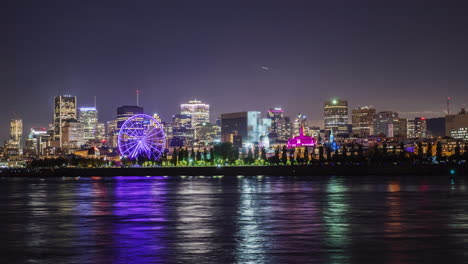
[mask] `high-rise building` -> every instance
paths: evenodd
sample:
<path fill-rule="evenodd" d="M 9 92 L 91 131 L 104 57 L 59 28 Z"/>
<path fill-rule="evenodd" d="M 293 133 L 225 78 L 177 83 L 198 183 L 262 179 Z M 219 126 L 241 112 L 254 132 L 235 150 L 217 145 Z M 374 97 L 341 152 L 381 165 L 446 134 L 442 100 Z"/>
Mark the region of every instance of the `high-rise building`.
<path fill-rule="evenodd" d="M 445 134 L 454 138 L 457 139 L 468 141 L 468 114 L 465 109 L 461 109 L 461 110 L 458 114 L 454 115 L 448 115 L 446 116 L 445 127 Z"/>
<path fill-rule="evenodd" d="M 70 119 L 65 122 L 65 125 L 63 126 L 62 139 L 62 147 L 66 154 L 71 154 L 75 151 L 80 149 L 83 144 L 85 143 L 84 139 L 83 126 L 78 120 L 74 119 Z"/>
<path fill-rule="evenodd" d="M 117 130 L 120 130 L 124 122 L 134 115 L 139 114 L 143 114 L 144 110 L 143 107 L 137 106 L 122 106 L 117 108 Z"/>
<path fill-rule="evenodd" d="M 230 143 L 237 143 L 239 148 L 241 146 L 246 146 L 256 144 L 264 144 L 267 139 L 267 135 L 270 130 L 271 124 L 271 119 L 261 117 L 261 112 L 255 111 L 251 111 L 247 112 L 242 112 L 222 114 L 221 117 L 221 134 L 224 142 L 228 141 L 227 139 L 231 138 L 234 142 Z M 241 141 L 233 140 L 237 137 L 240 137 Z"/>
<path fill-rule="evenodd" d="M 357 136 L 360 137 L 369 137 L 369 136 L 374 134 L 374 117 L 375 119 L 376 110 L 372 108 L 368 107 L 359 107 L 361 108 L 353 109 L 352 112 L 352 134 Z"/>
<path fill-rule="evenodd" d="M 31 130 L 26 141 L 26 145 L 25 150 L 27 155 L 30 156 L 36 156 L 40 154 L 40 141 L 41 136 L 47 136 L 48 132 L 46 128 L 31 128 Z"/>
<path fill-rule="evenodd" d="M 196 144 L 200 147 L 205 146 L 212 145 L 216 143 L 219 143 L 221 138 L 221 129 L 220 127 L 210 123 L 205 123 L 204 125 L 200 125 L 195 128 L 195 134 L 197 138 Z"/>
<path fill-rule="evenodd" d="M 172 117 L 172 136 L 170 146 L 188 146 L 193 144 L 194 140 L 194 129 L 192 125 L 193 120 L 191 115 L 185 114 L 177 114 Z"/>
<path fill-rule="evenodd" d="M 415 131 L 415 121 L 414 119 L 412 120 L 407 120 L 407 137 L 410 138 L 416 138 Z"/>
<path fill-rule="evenodd" d="M 428 136 L 438 137 L 442 137 L 445 136 L 445 117 L 439 117 L 437 118 L 428 118 L 426 119 L 427 131 Z"/>
<path fill-rule="evenodd" d="M 201 125 L 204 123 L 209 123 L 209 105 L 197 100 L 192 100 L 185 104 L 181 104 L 181 114 L 184 115 L 190 115 L 192 120 L 191 125 L 192 123 L 192 128 L 194 128 L 199 125 Z"/>
<path fill-rule="evenodd" d="M 78 120 L 82 123 L 83 127 L 83 136 L 85 141 L 93 140 L 97 139 L 98 114 L 96 107 L 83 107 L 79 108 L 79 118 Z"/>
<path fill-rule="evenodd" d="M 374 127 L 374 133 L 377 135 L 382 135 L 386 137 L 398 137 L 405 138 L 407 135 L 407 119 L 399 118 L 397 112 L 387 111 L 383 111 L 375 114 Z"/>
<path fill-rule="evenodd" d="M 332 131 L 334 135 L 347 134 L 349 133 L 348 128 L 348 104 L 347 100 L 335 99 L 325 101 L 324 106 L 324 118 L 325 130 L 329 132 Z"/>
<path fill-rule="evenodd" d="M 281 108 L 271 108 L 267 113 L 267 118 L 271 119 L 271 128 L 269 136 L 273 141 L 286 142 L 291 136 L 291 125 L 290 118 L 284 115 L 284 110 Z"/>
<path fill-rule="evenodd" d="M 23 130 L 23 126 L 22 119 L 21 119 L 15 118 L 17 119 L 11 119 L 10 122 L 10 136 L 5 145 L 5 151 L 7 152 L 7 156 L 11 159 L 13 157 L 18 157 L 23 154 L 23 146 L 22 142 Z"/>
<path fill-rule="evenodd" d="M 426 118 L 424 117 L 416 117 L 415 120 L 415 134 L 416 138 L 426 138 L 427 136 L 427 129 Z"/>
<path fill-rule="evenodd" d="M 53 136 L 54 140 L 58 141 L 59 146 L 62 147 L 63 140 L 62 139 L 63 129 L 62 129 L 67 121 L 73 119 L 77 119 L 77 100 L 76 96 L 67 95 L 55 96 L 54 109 L 54 129 Z"/>
<path fill-rule="evenodd" d="M 117 146 L 118 137 L 117 120 L 112 120 L 107 122 L 107 141 L 108 146 L 113 147 L 111 148 L 116 148 Z"/>
<path fill-rule="evenodd" d="M 299 136 L 301 132 L 301 128 L 304 130 L 302 131 L 304 135 L 310 135 L 309 129 L 309 125 L 307 120 L 307 116 L 304 114 L 298 113 L 294 121 L 292 133 L 293 138 L 294 137 Z"/>

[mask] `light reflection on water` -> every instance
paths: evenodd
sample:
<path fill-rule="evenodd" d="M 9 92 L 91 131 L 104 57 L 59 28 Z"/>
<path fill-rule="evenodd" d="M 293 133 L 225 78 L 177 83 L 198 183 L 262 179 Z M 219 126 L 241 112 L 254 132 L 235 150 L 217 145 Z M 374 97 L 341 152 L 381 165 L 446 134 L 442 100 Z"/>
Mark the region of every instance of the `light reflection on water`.
<path fill-rule="evenodd" d="M 468 247 L 468 203 L 467 182 L 464 178 L 408 177 L 264 177 L 137 177 L 44 179 L 0 179 L 0 215 L 1 249 L 6 262 L 63 263 L 285 263 L 415 263 L 457 263 L 468 262 L 466 251 Z"/>

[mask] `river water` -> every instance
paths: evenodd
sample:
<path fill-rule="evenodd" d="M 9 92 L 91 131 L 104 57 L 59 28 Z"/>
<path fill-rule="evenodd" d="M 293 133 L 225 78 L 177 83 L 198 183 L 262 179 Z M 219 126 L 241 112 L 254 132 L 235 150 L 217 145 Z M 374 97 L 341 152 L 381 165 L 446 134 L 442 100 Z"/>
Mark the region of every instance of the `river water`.
<path fill-rule="evenodd" d="M 468 180 L 463 178 L 429 177 L 263 177 L 169 177 L 57 178 L 35 179 L 26 178 L 0 179 L 0 240 L 2 263 L 247 263 L 468 263 Z"/>

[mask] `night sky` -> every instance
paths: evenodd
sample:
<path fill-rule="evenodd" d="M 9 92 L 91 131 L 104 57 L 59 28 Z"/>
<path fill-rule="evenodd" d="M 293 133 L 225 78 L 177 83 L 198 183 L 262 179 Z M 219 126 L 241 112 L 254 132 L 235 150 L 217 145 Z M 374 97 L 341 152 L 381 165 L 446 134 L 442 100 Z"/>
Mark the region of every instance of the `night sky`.
<path fill-rule="evenodd" d="M 52 121 L 53 97 L 60 94 L 77 95 L 79 106 L 91 106 L 96 95 L 101 123 L 114 119 L 117 106 L 136 104 L 135 89 L 141 90 L 140 103 L 147 113 L 159 112 L 165 121 L 180 110 L 180 103 L 196 98 L 210 104 L 213 122 L 221 113 L 248 110 L 266 111 L 269 107 L 282 106 L 291 117 L 300 112 L 306 113 L 314 124 L 322 125 L 323 102 L 330 97 L 348 99 L 351 109 L 359 105 L 372 105 L 379 110 L 395 110 L 405 117 L 424 116 L 431 117 L 444 115 L 446 96 L 452 96 L 452 112 L 468 106 L 468 8 L 453 6 L 435 6 L 426 1 L 400 1 L 385 1 L 387 6 L 380 6 L 384 1 L 256 1 L 233 1 L 184 1 L 190 5 L 175 1 L 36 1 L 11 1 L 0 6 L 0 88 L 0 140 L 8 137 L 8 120 L 16 115 L 23 117 L 26 135 L 32 126 L 45 126 Z"/>

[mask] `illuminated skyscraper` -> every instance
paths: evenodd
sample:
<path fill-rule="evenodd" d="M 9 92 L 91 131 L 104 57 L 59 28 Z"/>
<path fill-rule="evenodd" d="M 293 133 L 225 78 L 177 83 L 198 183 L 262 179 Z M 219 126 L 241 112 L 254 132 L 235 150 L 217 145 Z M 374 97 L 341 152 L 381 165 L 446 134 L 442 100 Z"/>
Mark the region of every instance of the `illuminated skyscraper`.
<path fill-rule="evenodd" d="M 190 115 L 192 120 L 191 125 L 192 123 L 192 128 L 194 128 L 199 125 L 201 125 L 204 123 L 209 123 L 209 105 L 196 100 L 191 100 L 193 101 L 190 101 L 186 104 L 181 104 L 181 114 L 184 115 Z"/>
<path fill-rule="evenodd" d="M 309 130 L 309 125 L 307 120 L 307 116 L 304 114 L 298 113 L 294 121 L 293 130 L 293 137 L 295 137 L 300 136 L 301 132 L 301 128 L 303 129 L 302 133 L 304 134 L 302 135 L 310 135 Z"/>
<path fill-rule="evenodd" d="M 361 108 L 353 109 L 352 112 L 352 134 L 357 136 L 360 137 L 369 137 L 369 136 L 374 134 L 374 120 L 376 112 L 376 110 L 372 108 L 367 107 L 363 107 Z"/>
<path fill-rule="evenodd" d="M 62 135 L 62 147 L 66 154 L 71 154 L 75 151 L 80 149 L 83 144 L 85 143 L 83 135 L 84 135 L 83 130 L 83 125 L 78 120 L 74 119 L 70 119 L 65 122 L 65 123 L 62 129 L 63 130 Z"/>
<path fill-rule="evenodd" d="M 414 126 L 415 132 L 415 136 L 418 138 L 426 138 L 427 134 L 427 129 L 426 118 L 424 117 L 416 117 L 414 123 L 415 121 L 415 128 Z"/>
<path fill-rule="evenodd" d="M 83 136 L 85 141 L 98 139 L 97 138 L 98 114 L 98 113 L 96 107 L 83 107 L 79 108 L 79 121 L 82 123 L 83 127 Z"/>
<path fill-rule="evenodd" d="M 326 132 L 332 131 L 336 135 L 349 133 L 348 128 L 348 104 L 347 100 L 336 99 L 332 99 L 325 102 L 324 107 L 324 123 Z"/>
<path fill-rule="evenodd" d="M 461 109 L 461 110 L 458 114 L 454 115 L 447 115 L 445 121 L 445 134 L 446 136 L 450 136 L 457 139 L 461 139 L 467 141 L 468 141 L 468 113 L 465 109 Z"/>
<path fill-rule="evenodd" d="M 26 141 L 26 145 L 25 149 L 28 156 L 36 156 L 40 154 L 40 140 L 41 136 L 47 136 L 48 134 L 47 129 L 45 128 L 31 128 L 31 130 Z"/>
<path fill-rule="evenodd" d="M 117 130 L 121 130 L 120 129 L 125 121 L 134 115 L 139 114 L 143 114 L 144 110 L 143 107 L 137 106 L 122 106 L 117 108 Z"/>
<path fill-rule="evenodd" d="M 62 129 L 66 122 L 71 119 L 77 119 L 77 100 L 76 96 L 66 95 L 63 95 L 55 97 L 54 108 L 54 129 L 53 136 L 54 140 L 59 141 L 59 146 L 62 147 L 62 136 L 63 132 Z"/>
<path fill-rule="evenodd" d="M 284 110 L 281 108 L 271 108 L 267 113 L 267 118 L 271 119 L 271 128 L 270 132 L 269 137 L 275 141 L 283 141 L 287 142 L 287 141 L 291 136 L 291 123 L 289 117 L 285 116 L 284 114 Z"/>
<path fill-rule="evenodd" d="M 390 111 L 383 111 L 376 114 L 374 122 L 374 130 L 376 135 L 382 135 L 386 137 L 398 137 L 405 138 L 407 135 L 407 120 L 398 117 L 398 113 Z"/>
<path fill-rule="evenodd" d="M 417 137 L 415 135 L 415 120 L 407 120 L 407 137 L 409 138 L 413 138 Z"/>
<path fill-rule="evenodd" d="M 271 124 L 271 119 L 261 117 L 261 112 L 255 111 L 251 111 L 247 112 L 242 112 L 222 114 L 221 117 L 221 133 L 223 142 L 230 141 L 239 147 L 262 143 L 262 139 L 267 140 L 267 135 L 270 130 Z M 239 136 L 239 141 L 235 140 Z"/>
<path fill-rule="evenodd" d="M 23 149 L 22 139 L 23 133 L 23 126 L 22 119 L 11 119 L 10 122 L 10 137 L 7 141 L 5 145 L 7 156 L 12 157 L 17 157 L 21 155 L 22 155 Z"/>

